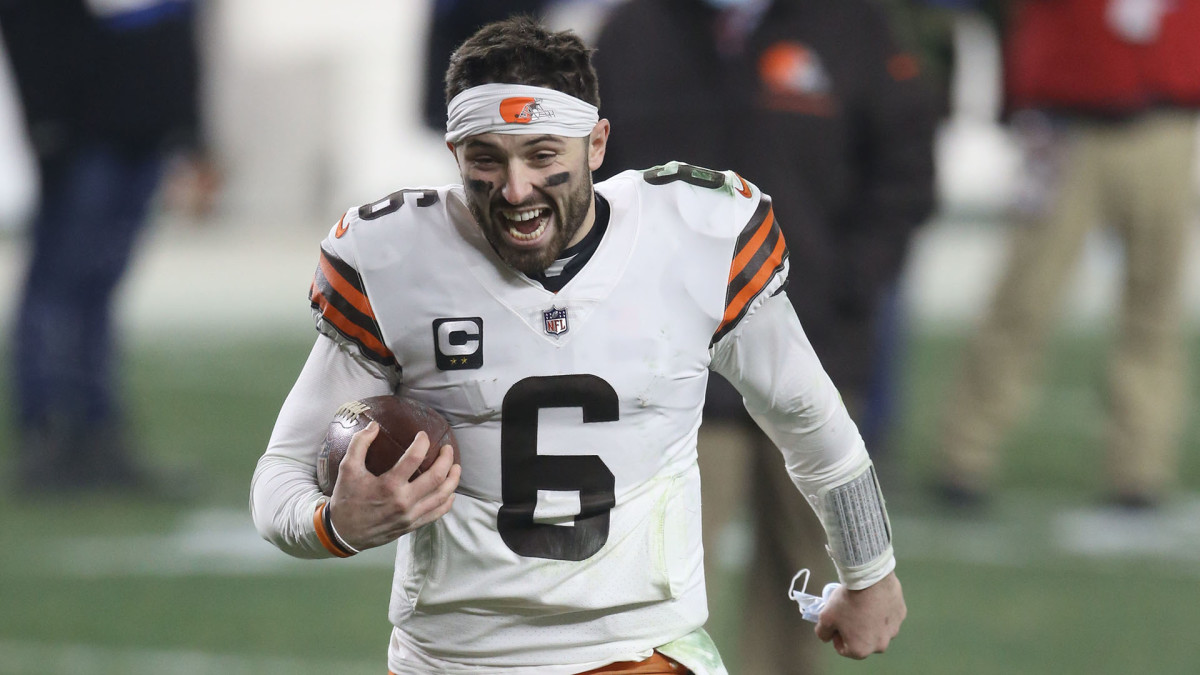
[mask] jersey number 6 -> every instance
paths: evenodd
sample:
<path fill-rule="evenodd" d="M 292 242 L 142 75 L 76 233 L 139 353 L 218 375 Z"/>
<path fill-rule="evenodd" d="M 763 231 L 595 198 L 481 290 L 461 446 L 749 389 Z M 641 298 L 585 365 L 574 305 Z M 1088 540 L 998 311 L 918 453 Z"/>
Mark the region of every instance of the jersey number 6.
<path fill-rule="evenodd" d="M 580 562 L 603 548 L 609 534 L 610 512 L 615 504 L 615 477 L 598 455 L 542 455 L 537 452 L 539 410 L 544 408 L 581 407 L 584 424 L 619 420 L 619 399 L 611 385 L 595 375 L 577 374 L 526 378 L 517 382 L 505 395 L 502 405 L 501 450 L 501 485 L 503 502 L 498 515 L 498 529 L 503 540 L 511 550 L 522 556 Z M 536 522 L 534 516 L 539 491 L 578 492 L 580 508 L 572 526 Z"/>

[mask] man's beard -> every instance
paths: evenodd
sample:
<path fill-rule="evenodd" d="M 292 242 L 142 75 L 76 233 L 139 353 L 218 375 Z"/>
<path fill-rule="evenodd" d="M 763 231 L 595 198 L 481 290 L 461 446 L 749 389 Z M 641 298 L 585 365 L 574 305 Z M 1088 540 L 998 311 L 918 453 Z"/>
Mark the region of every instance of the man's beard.
<path fill-rule="evenodd" d="M 590 179 L 584 179 L 576 190 L 569 194 L 563 206 L 565 212 L 559 212 L 559 203 L 547 197 L 544 201 L 553 214 L 555 228 L 551 239 L 547 245 L 534 249 L 520 249 L 510 246 L 502 230 L 502 217 L 498 215 L 499 208 L 512 209 L 521 207 L 509 204 L 498 196 L 491 206 L 491 214 L 484 214 L 474 200 L 467 199 L 469 209 L 493 248 L 509 265 L 528 275 L 540 274 L 553 263 L 572 240 L 584 223 L 592 197 L 592 187 Z M 589 177 L 585 169 L 584 177 Z"/>

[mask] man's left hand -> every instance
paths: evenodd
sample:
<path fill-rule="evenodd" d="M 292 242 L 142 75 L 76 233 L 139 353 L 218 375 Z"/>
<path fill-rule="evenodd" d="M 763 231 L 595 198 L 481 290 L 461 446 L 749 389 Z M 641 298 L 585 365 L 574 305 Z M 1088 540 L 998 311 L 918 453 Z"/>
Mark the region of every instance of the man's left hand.
<path fill-rule="evenodd" d="M 843 656 L 855 659 L 865 659 L 871 654 L 884 652 L 892 639 L 896 636 L 907 612 L 900 582 L 893 571 L 872 586 L 860 590 L 838 589 L 833 595 L 821 614 L 815 630 L 818 638 L 825 642 L 832 641 L 837 652 Z"/>

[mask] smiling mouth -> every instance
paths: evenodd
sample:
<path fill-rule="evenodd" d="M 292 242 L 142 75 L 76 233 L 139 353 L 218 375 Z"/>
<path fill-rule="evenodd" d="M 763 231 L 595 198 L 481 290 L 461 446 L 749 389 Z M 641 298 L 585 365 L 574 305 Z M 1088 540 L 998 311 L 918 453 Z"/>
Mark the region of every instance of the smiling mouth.
<path fill-rule="evenodd" d="M 547 230 L 550 221 L 551 209 L 543 207 L 537 207 L 511 211 L 499 212 L 499 220 L 506 234 L 517 243 L 533 243 L 540 239 Z"/>

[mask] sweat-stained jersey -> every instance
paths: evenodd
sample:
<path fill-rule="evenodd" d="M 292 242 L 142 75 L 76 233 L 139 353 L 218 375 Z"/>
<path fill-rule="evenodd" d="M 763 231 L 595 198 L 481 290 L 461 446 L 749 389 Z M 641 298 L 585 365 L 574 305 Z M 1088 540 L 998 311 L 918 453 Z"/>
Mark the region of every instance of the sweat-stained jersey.
<path fill-rule="evenodd" d="M 594 186 L 612 208 L 608 228 L 590 261 L 556 294 L 503 263 L 468 212 L 461 186 L 406 190 L 347 213 L 327 237 L 310 294 L 319 329 L 380 379 L 363 396 L 390 390 L 428 402 L 452 423 L 461 453 L 462 474 L 453 508 L 446 516 L 399 539 L 389 616 L 395 626 L 388 656 L 392 672 L 571 673 L 615 660 L 636 660 L 699 629 L 707 618 L 703 575 L 696 437 L 708 374 L 716 359 L 735 384 L 752 365 L 767 391 L 753 395 L 762 411 L 793 404 L 777 425 L 780 447 L 811 441 L 837 459 L 866 451 L 802 335 L 786 300 L 767 309 L 790 322 L 749 355 L 737 350 L 738 328 L 786 284 L 787 251 L 766 195 L 737 175 L 672 163 L 643 172 L 628 171 Z M 259 530 L 287 551 L 315 558 L 313 529 L 328 549 L 327 535 L 309 514 L 324 500 L 300 472 L 315 461 L 321 431 L 341 401 L 324 401 L 329 416 L 293 424 L 301 405 L 294 389 L 255 477 L 253 505 Z M 798 453 L 786 463 L 795 477 L 816 471 L 805 464 L 819 453 Z M 711 666 L 664 650 L 700 674 L 725 672 L 719 663 Z M 796 378 L 775 380 L 777 370 L 798 372 Z"/>

